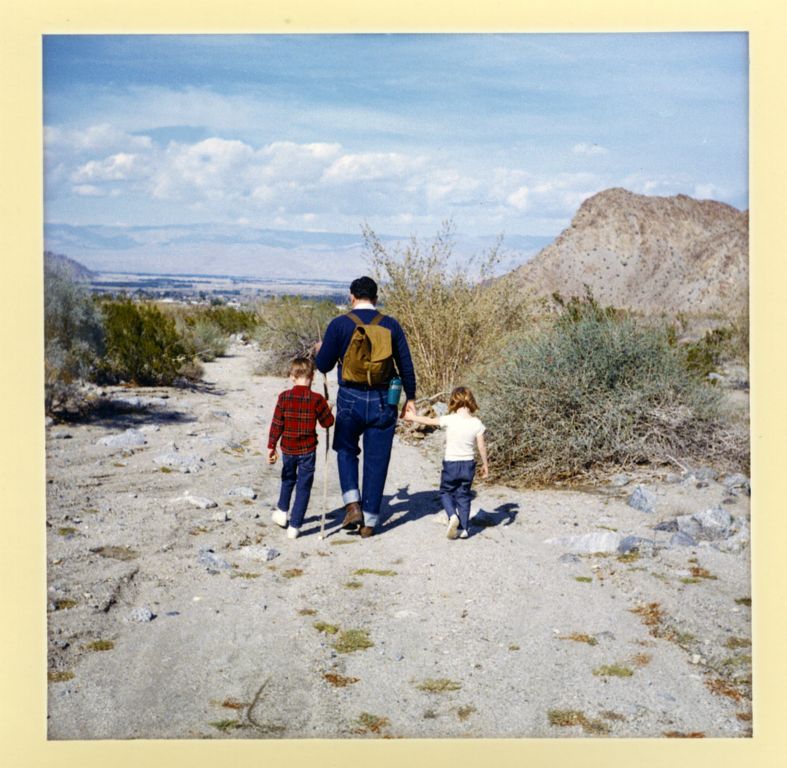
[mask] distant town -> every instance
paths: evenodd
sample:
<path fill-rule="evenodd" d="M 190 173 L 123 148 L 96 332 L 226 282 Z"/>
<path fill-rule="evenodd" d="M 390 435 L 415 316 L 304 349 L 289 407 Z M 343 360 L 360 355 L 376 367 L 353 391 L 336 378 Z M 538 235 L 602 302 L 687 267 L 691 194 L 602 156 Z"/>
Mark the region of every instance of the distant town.
<path fill-rule="evenodd" d="M 344 281 L 331 281 L 315 279 L 291 280 L 223 275 L 183 275 L 91 272 L 89 282 L 91 290 L 95 293 L 117 296 L 124 294 L 135 298 L 199 304 L 210 302 L 217 302 L 240 305 L 261 298 L 288 295 L 330 300 L 338 303 L 346 300 L 349 285 Z"/>

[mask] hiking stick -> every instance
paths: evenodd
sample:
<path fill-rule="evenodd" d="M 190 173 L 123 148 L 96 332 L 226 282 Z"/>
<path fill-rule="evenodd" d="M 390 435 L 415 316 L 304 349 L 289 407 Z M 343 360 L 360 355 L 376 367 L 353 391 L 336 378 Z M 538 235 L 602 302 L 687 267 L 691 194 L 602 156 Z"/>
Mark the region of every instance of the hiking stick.
<path fill-rule="evenodd" d="M 318 535 L 318 540 L 324 540 L 325 521 L 327 509 L 327 485 L 328 475 L 329 443 L 330 427 L 326 427 L 325 430 L 325 455 L 323 485 L 323 498 L 320 533 Z M 323 373 L 324 398 L 328 401 L 329 393 L 327 374 Z M 321 342 L 321 333 L 318 323 L 318 337 Z"/>

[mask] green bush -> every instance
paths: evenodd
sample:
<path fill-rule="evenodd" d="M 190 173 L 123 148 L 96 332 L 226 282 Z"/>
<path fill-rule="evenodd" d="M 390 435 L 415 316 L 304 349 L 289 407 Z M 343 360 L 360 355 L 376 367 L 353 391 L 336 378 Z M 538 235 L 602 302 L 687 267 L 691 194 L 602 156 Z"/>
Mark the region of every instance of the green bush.
<path fill-rule="evenodd" d="M 669 457 L 697 457 L 705 462 L 717 459 L 740 463 L 745 455 L 745 436 L 727 434 L 718 419 L 719 394 L 688 373 L 678 349 L 671 345 L 666 325 L 645 324 L 610 308 L 602 308 L 590 296 L 561 304 L 558 315 L 545 327 L 536 329 L 510 346 L 495 372 L 479 385 L 483 419 L 489 432 L 490 462 L 499 479 L 534 486 L 579 476 L 613 466 L 666 462 Z"/>
<path fill-rule="evenodd" d="M 44 286 L 45 384 L 45 407 L 47 414 L 58 410 L 73 393 L 75 382 L 89 378 L 93 373 L 104 350 L 104 334 L 100 315 L 86 285 L 76 282 L 68 270 L 45 259 Z"/>
<path fill-rule="evenodd" d="M 471 260 L 452 266 L 454 242 L 452 224 L 446 222 L 428 247 L 413 237 L 404 250 L 389 252 L 368 226 L 363 229 L 365 244 L 374 275 L 379 284 L 382 309 L 396 318 L 405 330 L 416 370 L 419 392 L 428 396 L 450 393 L 453 387 L 465 382 L 469 370 L 495 355 L 509 336 L 521 328 L 526 318 L 525 300 L 512 281 L 491 279 L 499 258 L 499 244 L 478 260 Z"/>
<path fill-rule="evenodd" d="M 171 384 L 178 375 L 182 366 L 190 360 L 186 347 L 176 329 L 174 318 L 166 315 L 154 305 L 134 302 L 126 299 L 104 303 L 102 307 L 106 337 L 105 371 L 110 377 L 140 385 Z"/>
<path fill-rule="evenodd" d="M 325 300 L 313 300 L 292 296 L 270 298 L 259 305 L 257 314 L 258 322 L 254 336 L 267 353 L 256 373 L 274 375 L 287 375 L 289 361 L 295 356 L 309 356 L 315 342 L 321 339 L 330 320 L 337 315 L 337 307 L 333 302 Z"/>

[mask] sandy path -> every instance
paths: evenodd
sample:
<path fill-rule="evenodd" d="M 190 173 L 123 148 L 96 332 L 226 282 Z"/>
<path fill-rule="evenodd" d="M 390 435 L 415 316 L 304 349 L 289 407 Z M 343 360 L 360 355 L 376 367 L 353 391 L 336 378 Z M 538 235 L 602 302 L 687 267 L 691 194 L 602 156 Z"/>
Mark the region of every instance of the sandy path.
<path fill-rule="evenodd" d="M 316 480 L 303 537 L 289 542 L 267 513 L 277 490 L 279 469 L 263 465 L 268 421 L 283 380 L 252 376 L 256 349 L 239 344 L 225 357 L 207 365 L 204 391 L 165 389 L 128 394 L 167 399 L 145 412 L 109 416 L 85 425 L 57 425 L 48 429 L 48 554 L 50 671 L 72 678 L 49 683 L 49 736 L 56 739 L 149 738 L 461 737 L 658 736 L 671 732 L 741 737 L 749 732 L 750 702 L 710 690 L 733 667 L 745 674 L 750 633 L 748 549 L 732 555 L 709 546 L 665 548 L 625 563 L 614 555 L 565 557 L 567 548 L 545 540 L 613 529 L 667 543 L 672 534 L 652 531 L 657 522 L 725 503 L 735 518 L 748 516 L 748 497 L 725 495 L 721 485 L 648 483 L 658 502 L 655 514 L 644 514 L 625 504 L 630 488 L 591 493 L 561 491 L 517 492 L 490 484 L 481 487 L 475 503 L 493 524 L 475 528 L 467 541 L 447 541 L 437 510 L 435 449 L 396 442 L 387 487 L 388 518 L 380 535 L 365 541 L 337 530 L 338 519 L 329 517 L 327 540 L 317 540 L 322 495 L 323 453 L 319 448 Z M 372 646 L 349 653 L 333 648 L 340 635 L 317 631 L 317 622 L 365 632 Z M 162 471 L 153 459 L 173 449 L 200 459 L 197 472 Z M 97 443 L 130 427 L 143 428 L 147 444 L 124 452 Z M 631 608 L 658 602 L 662 620 L 654 633 Z M 332 515 L 341 504 L 332 451 L 327 494 Z M 217 507 L 201 510 L 181 498 L 187 493 L 215 500 Z M 126 560 L 103 556 L 95 550 L 110 546 L 132 549 Z M 573 727 L 549 724 L 557 711 L 575 711 Z M 237 486 L 251 486 L 259 496 L 252 502 L 226 493 Z M 212 574 L 205 565 L 205 548 L 229 567 Z M 151 621 L 132 621 L 133 610 L 148 607 L 156 617 Z M 252 557 L 266 546 L 281 552 L 270 562 Z M 613 664 L 632 672 L 623 678 L 600 670 Z M 89 650 L 95 640 L 113 643 L 109 650 Z M 702 568 L 707 576 L 692 579 L 692 568 Z"/>

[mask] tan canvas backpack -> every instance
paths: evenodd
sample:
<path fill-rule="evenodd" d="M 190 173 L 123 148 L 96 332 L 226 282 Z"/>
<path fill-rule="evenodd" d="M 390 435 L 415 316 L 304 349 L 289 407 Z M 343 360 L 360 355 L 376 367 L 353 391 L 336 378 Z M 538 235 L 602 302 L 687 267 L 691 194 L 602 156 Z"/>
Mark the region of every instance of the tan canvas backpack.
<path fill-rule="evenodd" d="M 363 323 L 359 317 L 352 312 L 346 313 L 356 325 L 342 362 L 342 381 L 354 383 L 364 383 L 372 387 L 379 387 L 389 382 L 395 373 L 392 346 L 392 336 L 389 329 L 379 325 L 384 316 L 379 313 L 367 324 Z"/>

